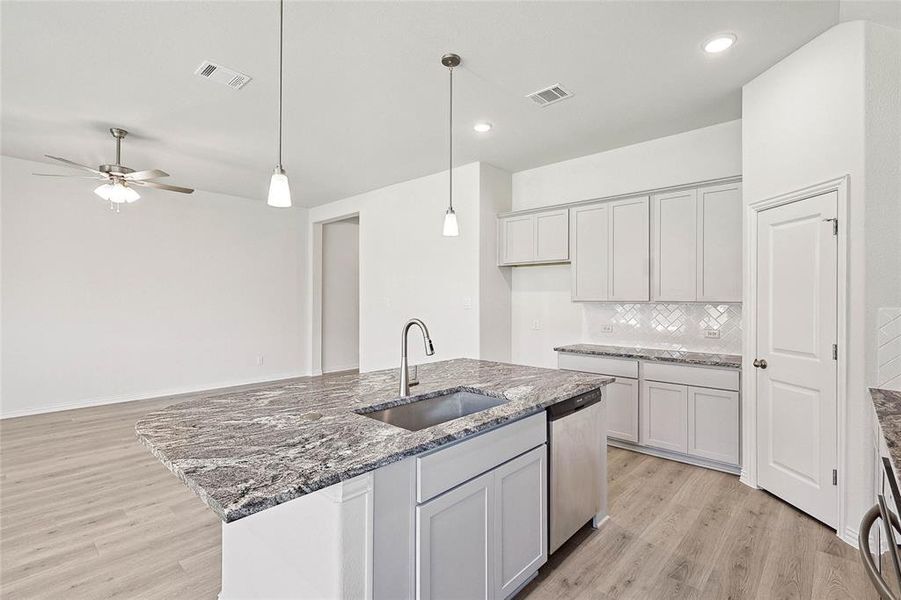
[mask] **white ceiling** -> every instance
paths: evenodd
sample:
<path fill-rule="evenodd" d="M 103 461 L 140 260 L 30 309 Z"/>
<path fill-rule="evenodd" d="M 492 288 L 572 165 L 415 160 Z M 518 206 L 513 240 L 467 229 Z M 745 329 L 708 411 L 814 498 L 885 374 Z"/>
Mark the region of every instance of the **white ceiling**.
<path fill-rule="evenodd" d="M 296 203 L 310 206 L 446 169 L 447 72 L 438 59 L 448 50 L 461 54 L 464 63 L 456 72 L 456 164 L 480 160 L 514 171 L 739 118 L 741 85 L 840 20 L 838 2 L 287 2 L 285 9 L 285 113 L 284 158 Z M 136 169 L 161 168 L 172 174 L 171 183 L 263 200 L 276 158 L 277 2 L 2 2 L 2 153 L 40 161 L 46 152 L 92 165 L 113 161 L 113 143 L 105 129 L 117 125 L 134 133 L 125 143 L 122 162 Z M 192 74 L 205 58 L 253 76 L 253 80 L 239 92 Z M 576 94 L 569 100 L 542 109 L 523 97 L 526 93 L 560 82 Z M 708 56 L 699 49 L 704 38 L 721 31 L 736 32 L 739 43 L 723 55 Z M 496 128 L 486 136 L 473 133 L 472 124 L 481 118 L 493 122 Z M 49 165 L 46 172 L 65 172 Z"/>

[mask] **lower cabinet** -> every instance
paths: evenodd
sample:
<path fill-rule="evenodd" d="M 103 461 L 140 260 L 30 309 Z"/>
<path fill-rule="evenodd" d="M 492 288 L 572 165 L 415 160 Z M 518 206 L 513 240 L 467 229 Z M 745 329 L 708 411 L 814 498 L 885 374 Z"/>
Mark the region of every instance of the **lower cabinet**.
<path fill-rule="evenodd" d="M 503 599 L 510 595 L 547 560 L 547 480 L 547 446 L 542 445 L 421 505 L 416 508 L 417 596 L 420 600 L 433 599 Z"/>
<path fill-rule="evenodd" d="M 725 463 L 739 464 L 739 441 L 740 435 L 739 396 L 738 392 L 705 388 L 688 387 L 688 454 Z"/>
<path fill-rule="evenodd" d="M 617 377 L 615 381 L 607 385 L 605 389 L 607 406 L 608 437 L 635 443 L 639 443 L 639 382 L 635 379 Z"/>
<path fill-rule="evenodd" d="M 687 386 L 651 381 L 643 381 L 641 393 L 641 444 L 652 447 L 683 453 L 687 452 Z"/>

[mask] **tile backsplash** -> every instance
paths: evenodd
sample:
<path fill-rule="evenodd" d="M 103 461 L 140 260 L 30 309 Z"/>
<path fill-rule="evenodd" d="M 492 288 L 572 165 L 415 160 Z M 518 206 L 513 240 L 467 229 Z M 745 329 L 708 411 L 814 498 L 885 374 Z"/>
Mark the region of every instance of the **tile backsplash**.
<path fill-rule="evenodd" d="M 901 391 L 901 307 L 882 307 L 878 309 L 877 326 L 877 387 Z"/>
<path fill-rule="evenodd" d="M 672 349 L 737 354 L 741 353 L 742 330 L 741 326 L 742 304 L 654 303 L 620 304 L 616 303 L 585 303 L 583 307 L 583 330 L 589 343 L 639 346 Z M 720 337 L 708 337 L 708 332 L 717 332 Z"/>

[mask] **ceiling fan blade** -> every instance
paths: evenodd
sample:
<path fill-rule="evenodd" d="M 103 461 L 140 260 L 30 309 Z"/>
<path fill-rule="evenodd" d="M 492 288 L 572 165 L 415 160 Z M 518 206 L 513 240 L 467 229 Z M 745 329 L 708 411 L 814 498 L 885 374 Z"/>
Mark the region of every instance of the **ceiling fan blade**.
<path fill-rule="evenodd" d="M 129 182 L 138 185 L 145 186 L 170 191 L 189 194 L 193 193 L 193 189 L 149 181 L 131 181 Z"/>
<path fill-rule="evenodd" d="M 169 177 L 169 174 L 159 169 L 149 169 L 151 170 L 146 170 L 129 173 L 124 176 L 125 179 L 129 181 L 141 181 L 165 177 Z"/>
<path fill-rule="evenodd" d="M 33 175 L 38 176 L 51 177 L 72 178 L 87 179 L 100 180 L 107 179 L 105 176 L 93 175 L 62 174 L 33 173 Z"/>
<path fill-rule="evenodd" d="M 58 161 L 70 166 L 88 171 L 96 174 L 100 174 L 101 172 L 97 170 L 87 166 L 76 163 L 67 159 L 62 158 L 49 155 L 45 155 L 45 157 Z"/>

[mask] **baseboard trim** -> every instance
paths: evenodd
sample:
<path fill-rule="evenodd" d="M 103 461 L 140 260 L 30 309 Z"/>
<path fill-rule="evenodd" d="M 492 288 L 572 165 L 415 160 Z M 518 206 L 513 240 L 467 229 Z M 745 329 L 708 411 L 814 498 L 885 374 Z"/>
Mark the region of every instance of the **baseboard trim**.
<path fill-rule="evenodd" d="M 700 467 L 719 471 L 734 475 L 739 475 L 741 470 L 740 467 L 733 466 L 718 462 L 686 455 L 675 452 L 653 448 L 636 444 L 629 442 L 608 438 L 607 445 L 623 449 L 633 451 Z"/>
<path fill-rule="evenodd" d="M 66 411 L 70 410 L 108 405 L 143 400 L 194 393 L 215 391 L 248 385 L 274 383 L 285 380 L 308 376 L 305 372 L 274 374 L 261 379 L 248 379 L 173 388 L 161 389 L 138 393 L 117 395 L 79 400 L 54 404 L 45 406 L 8 411 L 3 410 L 0 404 L 0 420 Z"/>

